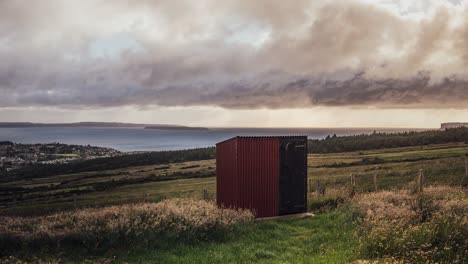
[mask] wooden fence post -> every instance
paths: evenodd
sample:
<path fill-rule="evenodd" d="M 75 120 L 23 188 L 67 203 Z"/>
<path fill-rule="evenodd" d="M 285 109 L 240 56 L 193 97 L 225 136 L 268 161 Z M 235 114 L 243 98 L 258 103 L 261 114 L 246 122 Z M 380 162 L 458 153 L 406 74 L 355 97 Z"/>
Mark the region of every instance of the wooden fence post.
<path fill-rule="evenodd" d="M 463 181 L 462 179 L 462 184 L 464 184 L 466 179 L 467 181 L 468 179 L 468 156 L 465 156 L 464 160 L 465 168 L 465 175 Z"/>
<path fill-rule="evenodd" d="M 378 191 L 377 184 L 377 176 L 375 173 L 373 176 L 374 189 L 376 193 Z"/>
<path fill-rule="evenodd" d="M 419 174 L 419 192 L 421 192 L 422 194 L 423 190 L 424 180 L 424 176 L 423 169 L 420 169 Z"/>
<path fill-rule="evenodd" d="M 321 189 L 320 180 L 317 180 L 317 196 L 320 196 Z"/>
<path fill-rule="evenodd" d="M 77 209 L 77 194 L 75 193 L 73 193 L 73 203 L 74 209 Z"/>
<path fill-rule="evenodd" d="M 308 190 L 309 194 L 312 193 L 312 179 L 309 179 L 308 182 Z"/>
<path fill-rule="evenodd" d="M 356 176 L 353 172 L 351 175 L 351 181 L 352 187 L 355 187 L 356 185 Z"/>
<path fill-rule="evenodd" d="M 204 189 L 203 192 L 203 200 L 208 200 L 208 193 L 206 189 Z"/>

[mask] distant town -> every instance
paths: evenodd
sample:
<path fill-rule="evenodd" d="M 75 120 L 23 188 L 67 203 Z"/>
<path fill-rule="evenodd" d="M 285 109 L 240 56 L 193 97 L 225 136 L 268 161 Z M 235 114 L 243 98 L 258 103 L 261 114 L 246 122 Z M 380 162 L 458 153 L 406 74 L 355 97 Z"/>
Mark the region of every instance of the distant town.
<path fill-rule="evenodd" d="M 450 122 L 448 123 L 443 123 L 441 124 L 441 128 L 442 130 L 446 129 L 455 128 L 464 127 L 468 127 L 468 123 L 464 122 Z"/>
<path fill-rule="evenodd" d="M 72 161 L 93 159 L 98 158 L 118 156 L 122 154 L 121 152 L 111 148 L 98 147 L 89 145 L 85 146 L 79 145 L 69 145 L 57 143 L 41 144 L 19 144 L 8 141 L 2 141 L 0 144 L 0 172 L 5 172 L 36 164 L 56 164 L 67 163 Z"/>

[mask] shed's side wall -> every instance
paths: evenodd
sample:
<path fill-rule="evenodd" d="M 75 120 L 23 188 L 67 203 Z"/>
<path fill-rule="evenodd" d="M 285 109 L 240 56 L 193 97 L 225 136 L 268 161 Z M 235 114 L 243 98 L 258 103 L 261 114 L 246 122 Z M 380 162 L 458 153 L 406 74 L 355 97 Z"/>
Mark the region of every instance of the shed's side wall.
<path fill-rule="evenodd" d="M 255 211 L 257 217 L 267 217 L 279 215 L 279 138 L 265 138 L 259 137 L 257 138 L 238 138 L 238 154 L 237 152 L 238 169 L 237 173 L 239 182 L 238 183 L 239 192 L 238 207 L 251 209 Z"/>
<path fill-rule="evenodd" d="M 233 137 L 233 139 L 220 143 L 216 145 L 216 187 L 217 185 L 216 199 L 218 206 L 221 206 L 234 208 L 238 208 L 238 193 L 237 160 L 237 139 Z"/>

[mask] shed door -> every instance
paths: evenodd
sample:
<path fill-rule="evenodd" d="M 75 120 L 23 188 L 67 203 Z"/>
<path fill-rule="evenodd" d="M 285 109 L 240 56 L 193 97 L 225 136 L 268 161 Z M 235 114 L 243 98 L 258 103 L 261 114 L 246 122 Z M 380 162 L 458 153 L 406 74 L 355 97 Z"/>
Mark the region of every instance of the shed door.
<path fill-rule="evenodd" d="M 305 212 L 307 207 L 307 199 L 306 195 L 307 191 L 307 139 L 301 138 L 297 139 L 291 138 L 293 139 L 282 139 L 280 146 L 280 175 L 279 183 L 280 203 L 279 214 L 288 214 Z"/>

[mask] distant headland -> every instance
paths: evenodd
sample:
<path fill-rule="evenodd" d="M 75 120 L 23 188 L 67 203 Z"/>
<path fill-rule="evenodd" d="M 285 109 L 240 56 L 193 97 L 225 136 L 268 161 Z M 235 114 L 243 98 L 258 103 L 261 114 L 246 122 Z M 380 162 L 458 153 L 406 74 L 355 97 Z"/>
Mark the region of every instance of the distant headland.
<path fill-rule="evenodd" d="M 160 125 L 158 126 L 146 126 L 145 129 L 149 129 L 166 130 L 209 130 L 208 128 L 202 127 L 196 127 L 178 126 L 168 126 Z"/>
<path fill-rule="evenodd" d="M 43 123 L 21 122 L 0 122 L 0 128 L 17 128 L 40 127 L 88 127 L 111 128 L 124 128 L 128 127 L 135 128 L 156 129 L 165 130 L 208 130 L 208 128 L 200 127 L 193 127 L 177 125 L 163 124 L 140 124 L 132 123 L 110 122 L 86 122 L 64 123 Z"/>

